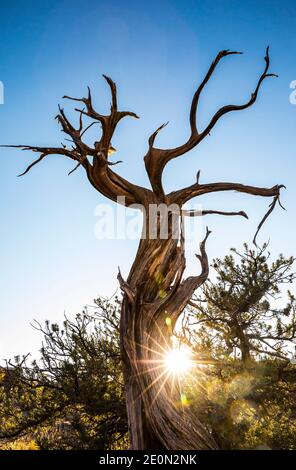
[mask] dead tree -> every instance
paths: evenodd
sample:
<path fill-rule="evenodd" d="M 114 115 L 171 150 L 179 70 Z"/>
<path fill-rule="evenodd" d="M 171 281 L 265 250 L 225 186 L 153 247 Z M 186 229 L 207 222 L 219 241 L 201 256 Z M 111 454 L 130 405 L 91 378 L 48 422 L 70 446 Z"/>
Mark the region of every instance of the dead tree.
<path fill-rule="evenodd" d="M 185 266 L 184 237 L 181 229 L 179 241 L 174 235 L 173 218 L 169 216 L 168 237 L 163 239 L 158 234 L 155 238 L 143 237 L 140 241 L 138 250 L 127 280 L 123 280 L 120 271 L 118 277 L 123 294 L 121 317 L 121 349 L 124 366 L 126 398 L 131 445 L 132 449 L 213 449 L 218 448 L 209 431 L 191 414 L 189 409 L 182 409 L 177 389 L 168 381 L 158 367 L 153 367 L 170 338 L 171 330 L 194 292 L 208 277 L 208 261 L 205 246 L 209 230 L 200 246 L 200 253 L 197 257 L 201 265 L 201 274 L 183 279 Z M 57 119 L 72 146 L 46 147 L 23 145 L 13 146 L 38 153 L 39 157 L 21 174 L 26 174 L 33 166 L 49 155 L 56 154 L 68 157 L 75 163 L 74 170 L 82 166 L 92 186 L 105 196 L 113 201 L 123 198 L 127 207 L 137 203 L 145 209 L 144 226 L 150 226 L 149 208 L 151 204 L 180 207 L 180 221 L 185 216 L 213 214 L 247 216 L 244 211 L 230 213 L 210 210 L 198 212 L 182 211 L 183 204 L 195 197 L 221 191 L 235 191 L 273 199 L 269 209 L 259 225 L 259 229 L 279 200 L 281 185 L 265 188 L 230 182 L 200 183 L 198 174 L 197 179 L 192 185 L 166 194 L 163 188 L 162 175 L 165 167 L 170 161 L 183 155 L 197 146 L 210 132 L 221 117 L 233 111 L 243 110 L 255 104 L 262 81 L 269 76 L 269 54 L 267 49 L 265 59 L 265 67 L 249 100 L 244 104 L 222 106 L 202 131 L 197 127 L 197 114 L 200 96 L 220 61 L 228 55 L 240 53 L 227 50 L 219 52 L 193 96 L 189 117 L 190 133 L 188 140 L 176 148 L 162 149 L 155 146 L 156 137 L 166 124 L 159 127 L 149 138 L 147 153 L 144 158 L 146 170 L 151 184 L 151 189 L 132 184 L 115 172 L 109 158 L 112 137 L 120 120 L 127 116 L 139 118 L 134 112 L 118 111 L 116 85 L 109 77 L 104 76 L 111 90 L 112 100 L 110 115 L 102 115 L 95 110 L 90 90 L 86 98 L 63 97 L 84 104 L 83 110 L 75 108 L 79 115 L 79 127 L 74 127 L 60 107 Z M 83 117 L 92 118 L 92 124 L 100 122 L 102 130 L 100 140 L 90 147 L 82 138 L 90 126 L 84 128 Z M 165 320 L 170 317 L 170 329 Z"/>

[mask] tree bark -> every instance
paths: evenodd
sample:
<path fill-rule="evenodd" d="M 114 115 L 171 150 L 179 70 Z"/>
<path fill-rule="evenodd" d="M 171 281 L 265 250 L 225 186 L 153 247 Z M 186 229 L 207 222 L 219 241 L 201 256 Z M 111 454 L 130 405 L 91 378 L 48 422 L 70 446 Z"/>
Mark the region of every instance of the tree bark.
<path fill-rule="evenodd" d="M 189 278 L 182 282 L 178 281 L 185 268 L 184 259 L 184 248 L 178 244 L 178 240 L 170 238 L 163 240 L 142 239 L 133 265 L 126 282 L 119 276 L 124 295 L 121 316 L 121 349 L 124 371 L 127 410 L 131 445 L 132 449 L 156 450 L 161 449 L 181 450 L 200 449 L 217 449 L 216 443 L 210 433 L 190 411 L 187 407 L 182 406 L 179 389 L 166 370 L 164 362 L 164 354 L 170 347 L 170 340 L 175 323 L 193 292 L 207 278 L 207 261 L 203 245 L 201 249 L 204 257 L 201 262 L 205 264 L 201 275 Z"/>

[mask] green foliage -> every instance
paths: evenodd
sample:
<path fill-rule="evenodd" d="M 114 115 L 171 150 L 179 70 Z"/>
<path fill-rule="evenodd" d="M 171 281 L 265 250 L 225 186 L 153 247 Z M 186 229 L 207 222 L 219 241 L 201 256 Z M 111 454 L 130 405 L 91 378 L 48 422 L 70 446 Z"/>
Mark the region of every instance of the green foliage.
<path fill-rule="evenodd" d="M 286 290 L 286 303 L 279 297 L 282 290 L 293 282 L 295 275 L 292 271 L 294 259 L 281 256 L 272 263 L 266 246 L 256 251 L 245 246 L 243 254 L 234 250 L 222 260 L 215 260 L 213 266 L 215 276 L 205 284 L 203 291 L 190 302 L 176 336 L 193 349 L 196 366 L 188 377 L 181 382 L 182 406 L 188 406 L 212 432 L 222 449 L 296 449 L 296 367 L 289 360 L 294 349 L 293 342 L 296 332 L 294 295 Z M 29 363 L 29 357 L 17 357 L 0 371 L 0 447 L 7 449 L 128 449 L 127 423 L 119 342 L 119 301 L 97 299 L 94 309 L 86 309 L 73 320 L 66 318 L 62 327 L 46 322 L 44 327 L 36 323 L 35 327 L 43 336 L 40 360 Z"/>
<path fill-rule="evenodd" d="M 268 359 L 246 365 L 239 360 L 230 360 L 228 365 L 203 367 L 193 375 L 187 385 L 186 392 L 192 408 L 199 418 L 209 426 L 222 449 L 256 449 L 260 448 L 281 449 L 296 449 L 296 422 L 295 418 L 296 408 L 295 396 L 296 388 L 296 371 L 294 366 L 273 359 Z"/>
<path fill-rule="evenodd" d="M 2 372 L 6 377 L 0 390 L 0 436 L 4 444 L 22 436 L 31 435 L 39 449 L 106 449 L 119 444 L 125 447 L 127 427 L 119 347 L 118 311 L 119 303 L 117 299 L 112 303 L 98 299 L 92 312 L 86 309 L 72 321 L 66 317 L 62 328 L 55 324 L 46 323 L 44 329 L 39 323 L 34 326 L 43 334 L 43 342 L 40 360 L 28 364 L 28 356 L 21 358 L 17 357 L 13 362 L 9 362 Z"/>
<path fill-rule="evenodd" d="M 269 261 L 270 255 L 267 251 L 267 244 L 256 250 L 249 249 L 245 244 L 243 254 L 233 248 L 232 253 L 222 260 L 216 259 L 213 264 L 215 276 L 205 284 L 202 293 L 190 302 L 181 329 L 181 340 L 192 343 L 198 365 L 193 378 L 188 385 L 187 393 L 190 397 L 192 406 L 201 419 L 209 425 L 222 448 L 249 448 L 296 449 L 295 419 L 296 413 L 295 393 L 296 389 L 296 368 L 290 361 L 295 348 L 296 326 L 295 297 L 288 289 L 285 293 L 286 303 L 279 297 L 282 289 L 293 282 L 295 275 L 292 271 L 294 257 L 286 258 L 281 255 L 273 262 Z"/>
<path fill-rule="evenodd" d="M 281 254 L 274 262 L 269 262 L 270 254 L 267 250 L 266 243 L 261 249 L 251 250 L 245 243 L 243 254 L 232 248 L 232 255 L 228 255 L 222 260 L 218 259 L 214 260 L 213 267 L 214 281 L 208 280 L 204 286 L 201 295 L 195 297 L 190 304 L 188 313 L 191 320 L 187 320 L 189 329 L 192 324 L 198 333 L 194 338 L 198 340 L 196 346 L 200 352 L 213 359 L 225 360 L 229 357 L 239 357 L 246 361 L 252 358 L 264 358 L 271 357 L 285 359 L 291 354 L 291 347 L 296 336 L 296 320 L 295 299 L 292 293 L 287 289 L 287 300 L 284 305 L 279 297 L 282 289 L 290 285 L 295 278 L 295 273 L 291 272 L 294 261 L 294 257 L 286 258 Z M 279 307 L 282 302 L 283 306 Z"/>

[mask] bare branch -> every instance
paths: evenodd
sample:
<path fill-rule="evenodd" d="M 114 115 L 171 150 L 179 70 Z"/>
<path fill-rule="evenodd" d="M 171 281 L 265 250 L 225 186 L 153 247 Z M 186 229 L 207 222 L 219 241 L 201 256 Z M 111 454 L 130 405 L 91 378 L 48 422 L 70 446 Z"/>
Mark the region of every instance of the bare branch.
<path fill-rule="evenodd" d="M 94 121 L 88 125 L 83 131 L 81 134 L 81 138 L 94 124 L 99 124 L 95 121 Z"/>
<path fill-rule="evenodd" d="M 68 177 L 69 176 L 78 169 L 81 164 L 80 162 L 68 173 Z"/>
<path fill-rule="evenodd" d="M 200 287 L 206 280 L 208 276 L 209 270 L 208 258 L 206 251 L 206 242 L 211 232 L 206 226 L 206 234 L 204 238 L 200 244 L 200 254 L 196 254 L 196 256 L 199 260 L 201 265 L 201 273 L 197 276 L 193 276 L 189 277 L 182 282 L 175 291 L 173 296 L 169 295 L 167 299 L 162 303 L 161 307 L 162 309 L 166 308 L 168 312 L 173 321 L 177 319 L 185 307 L 188 301 L 192 296 L 198 287 Z"/>
<path fill-rule="evenodd" d="M 22 176 L 29 172 L 33 166 L 34 166 L 42 160 L 49 155 L 61 155 L 66 156 L 74 160 L 79 162 L 87 170 L 89 167 L 89 162 L 80 158 L 80 154 L 74 149 L 69 149 L 65 146 L 60 147 L 43 147 L 24 145 L 1 145 L 1 147 L 16 148 L 20 148 L 21 150 L 28 151 L 36 152 L 41 154 L 39 158 L 31 163 L 26 169 L 26 170 L 17 176 Z"/>
<path fill-rule="evenodd" d="M 256 239 L 259 232 L 266 220 L 270 215 L 273 211 L 275 207 L 277 202 L 279 203 L 280 207 L 282 207 L 285 211 L 285 209 L 281 204 L 279 199 L 279 195 L 276 195 L 273 200 L 271 204 L 269 205 L 269 209 L 264 216 L 258 226 L 255 234 L 253 240 L 254 245 L 257 247 Z"/>
<path fill-rule="evenodd" d="M 248 215 L 244 211 L 232 212 L 223 211 L 209 210 L 186 210 L 182 209 L 182 215 L 185 216 L 193 217 L 197 216 L 214 215 L 233 216 L 241 216 L 247 219 L 248 219 Z"/>
<path fill-rule="evenodd" d="M 161 130 L 166 127 L 169 123 L 169 121 L 166 121 L 168 122 L 162 124 L 161 126 L 157 128 L 155 132 L 150 136 L 148 141 L 150 149 L 152 148 L 156 137 Z"/>
<path fill-rule="evenodd" d="M 122 163 L 122 160 L 117 160 L 119 161 L 112 162 L 108 161 L 107 164 L 110 166 L 114 166 L 118 164 Z"/>
<path fill-rule="evenodd" d="M 63 96 L 64 99 L 68 99 L 74 101 L 81 102 L 85 104 L 87 111 L 81 110 L 75 108 L 75 110 L 92 118 L 102 123 L 103 125 L 105 116 L 102 115 L 96 112 L 93 107 L 92 102 L 91 92 L 89 87 L 87 87 L 88 89 L 88 96 L 83 98 L 77 98 L 66 95 Z"/>
<path fill-rule="evenodd" d="M 118 273 L 117 278 L 119 282 L 121 290 L 125 293 L 131 302 L 134 300 L 135 296 L 135 292 L 123 278 L 121 274 L 120 268 L 118 266 Z"/>
<path fill-rule="evenodd" d="M 206 128 L 202 133 L 203 137 L 207 135 L 211 130 L 219 119 L 224 115 L 230 112 L 235 111 L 242 110 L 246 109 L 254 104 L 257 98 L 260 87 L 262 83 L 266 78 L 271 77 L 277 77 L 277 75 L 272 73 L 268 73 L 269 68 L 270 64 L 269 51 L 269 45 L 266 50 L 266 54 L 264 59 L 266 64 L 264 71 L 260 77 L 258 81 L 257 85 L 253 93 L 251 93 L 250 99 L 245 103 L 241 105 L 226 105 L 219 109 L 213 117 L 209 124 Z"/>
<path fill-rule="evenodd" d="M 111 112 L 117 111 L 117 94 L 116 85 L 112 80 L 111 78 L 103 74 L 103 76 L 109 85 L 111 90 L 112 99 L 112 103 Z"/>
<path fill-rule="evenodd" d="M 211 77 L 216 67 L 221 59 L 229 55 L 238 54 L 242 54 L 242 52 L 233 51 L 227 50 L 223 50 L 218 53 L 215 59 L 212 63 L 205 77 L 196 91 L 193 97 L 190 112 L 190 125 L 192 134 L 199 134 L 196 125 L 196 116 L 197 108 L 200 96 L 205 86 Z"/>
<path fill-rule="evenodd" d="M 76 166 L 67 174 L 71 174 L 81 166 L 86 170 L 87 176 L 92 185 L 100 192 L 107 197 L 114 201 L 120 196 L 125 198 L 126 205 L 142 202 L 151 191 L 147 189 L 132 184 L 111 170 L 108 166 L 114 166 L 121 161 L 109 162 L 108 158 L 110 151 L 113 147 L 111 142 L 114 132 L 119 121 L 126 116 L 138 117 L 135 113 L 126 111 L 118 111 L 116 85 L 109 77 L 104 76 L 111 90 L 112 101 L 111 110 L 109 115 L 104 115 L 100 114 L 94 109 L 90 90 L 89 86 L 87 97 L 83 98 L 76 98 L 65 95 L 64 98 L 76 101 L 81 102 L 85 105 L 85 109 L 75 109 L 79 114 L 79 125 L 77 129 L 68 118 L 63 108 L 59 106 L 59 112 L 56 118 L 61 126 L 63 132 L 69 137 L 65 139 L 73 144 L 68 148 L 63 142 L 60 147 L 43 147 L 23 145 L 5 146 L 20 148 L 24 150 L 30 150 L 41 154 L 39 158 L 30 164 L 22 174 L 23 175 L 29 172 L 31 168 L 41 161 L 48 155 L 56 154 L 66 156 L 76 161 Z M 83 136 L 90 127 L 99 122 L 102 127 L 101 138 L 91 147 L 82 140 Z M 83 115 L 90 117 L 93 121 L 83 129 Z M 88 156 L 92 158 L 92 163 L 88 160 Z"/>
<path fill-rule="evenodd" d="M 230 112 L 239 110 L 243 110 L 253 105 L 256 101 L 261 84 L 268 77 L 277 75 L 268 73 L 270 63 L 269 54 L 269 48 L 267 48 L 265 58 L 265 67 L 263 72 L 259 78 L 257 85 L 249 100 L 245 103 L 241 105 L 228 105 L 224 106 L 217 111 L 209 123 L 203 131 L 199 132 L 196 126 L 196 114 L 200 95 L 215 69 L 220 60 L 224 57 L 231 54 L 240 54 L 237 52 L 227 51 L 221 51 L 211 65 L 204 79 L 194 95 L 191 106 L 190 115 L 190 121 L 191 133 L 189 139 L 181 146 L 171 149 L 160 149 L 153 146 L 158 131 L 164 127 L 162 126 L 149 138 L 149 149 L 144 159 L 147 173 L 149 177 L 153 190 L 157 196 L 164 198 L 164 193 L 162 185 L 162 174 L 165 167 L 169 161 L 186 153 L 198 145 L 210 132 L 221 117 Z"/>
<path fill-rule="evenodd" d="M 42 153 L 39 158 L 34 161 L 27 167 L 25 171 L 18 175 L 16 176 L 20 177 L 23 176 L 31 170 L 31 168 L 44 159 L 47 155 L 48 154 Z"/>
<path fill-rule="evenodd" d="M 280 190 L 286 186 L 282 185 L 276 185 L 270 188 L 263 188 L 245 185 L 239 183 L 219 182 L 217 183 L 202 184 L 196 183 L 186 188 L 173 192 L 168 195 L 168 199 L 174 204 L 178 204 L 181 206 L 186 202 L 194 197 L 210 193 L 224 191 L 236 191 L 248 194 L 265 197 L 274 197 L 273 201 L 270 205 L 270 208 L 265 215 L 258 226 L 253 241 L 256 246 L 256 238 L 261 228 L 266 220 L 275 208 L 277 202 L 279 202 Z M 201 215 L 211 214 L 209 213 L 224 215 L 240 215 L 246 218 L 248 218 L 247 214 L 243 211 L 230 213 L 220 211 L 204 211 Z M 193 211 L 193 216 L 198 215 L 198 211 Z M 185 211 L 185 215 L 191 215 L 189 211 Z"/>
<path fill-rule="evenodd" d="M 240 183 L 226 182 L 218 182 L 214 183 L 201 184 L 196 183 L 180 190 L 172 192 L 167 196 L 171 202 L 181 205 L 197 196 L 199 196 L 215 192 L 234 191 L 258 196 L 267 197 L 279 196 L 280 189 L 286 187 L 283 185 L 276 185 L 270 188 L 264 188 L 255 186 L 245 185 Z"/>

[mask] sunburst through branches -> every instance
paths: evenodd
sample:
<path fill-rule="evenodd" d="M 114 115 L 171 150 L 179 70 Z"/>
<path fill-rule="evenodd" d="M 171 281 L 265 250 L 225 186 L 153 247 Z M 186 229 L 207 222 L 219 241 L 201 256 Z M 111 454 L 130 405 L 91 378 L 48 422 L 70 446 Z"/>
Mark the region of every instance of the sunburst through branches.
<path fill-rule="evenodd" d="M 160 394 L 164 389 L 173 391 L 176 384 L 178 384 L 179 402 L 182 407 L 188 405 L 188 400 L 184 391 L 184 387 L 188 379 L 196 380 L 196 374 L 192 375 L 192 369 L 200 368 L 200 362 L 190 347 L 182 342 L 171 334 L 169 340 L 163 334 L 160 328 L 156 324 L 159 334 L 160 341 L 156 341 L 154 338 L 150 337 L 152 343 L 149 347 L 142 344 L 141 346 L 147 353 L 148 358 L 137 361 L 137 370 L 141 369 L 140 374 L 149 376 L 147 387 L 142 391 L 142 395 L 146 394 L 152 387 L 156 387 L 156 393 L 154 396 L 152 404 L 156 401 Z M 171 330 L 171 323 L 168 316 L 165 321 L 165 326 Z M 202 370 L 198 371 L 203 375 Z"/>

